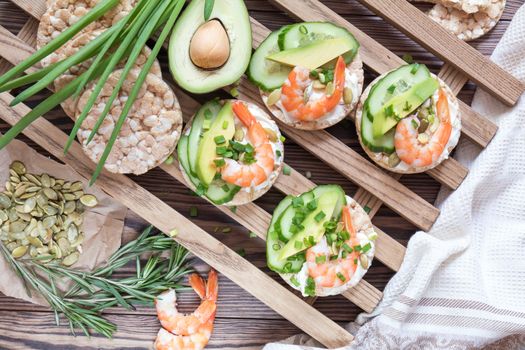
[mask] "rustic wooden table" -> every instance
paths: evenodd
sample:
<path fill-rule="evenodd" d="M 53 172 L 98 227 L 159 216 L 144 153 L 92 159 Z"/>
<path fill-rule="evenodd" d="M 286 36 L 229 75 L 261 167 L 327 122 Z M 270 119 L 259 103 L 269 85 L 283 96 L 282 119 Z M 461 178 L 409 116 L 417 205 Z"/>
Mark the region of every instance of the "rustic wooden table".
<path fill-rule="evenodd" d="M 107 314 L 109 318 L 118 324 L 119 330 L 113 340 L 97 337 L 73 337 L 66 327 L 55 327 L 53 315 L 48 309 L 0 295 L 0 349 L 138 349 L 151 348 L 155 335 L 159 328 L 153 309 L 141 308 L 134 313 L 121 309 L 112 309 Z M 208 348 L 225 348 L 246 349 L 259 348 L 267 342 L 281 339 L 297 333 L 296 328 L 242 289 L 225 278 L 221 278 L 218 316 L 214 333 Z M 199 207 L 198 217 L 191 219 L 233 249 L 244 250 L 249 260 L 259 267 L 265 269 L 264 244 L 262 240 L 249 238 L 248 232 L 209 204 L 193 195 L 184 187 L 174 181 L 161 170 L 153 170 L 146 175 L 134 178 L 138 183 L 188 217 L 191 206 Z M 427 64 L 436 72 L 443 64 L 418 45 L 362 6 L 355 0 L 331 0 L 324 3 L 369 35 L 400 56 L 411 54 L 415 60 Z M 303 173 L 310 172 L 315 183 L 340 183 L 350 194 L 356 190 L 354 185 L 294 144 L 289 141 L 286 146 L 287 163 Z M 333 320 L 343 323 L 353 320 L 361 310 L 342 297 L 319 298 L 314 306 Z M 404 245 L 416 228 L 384 206 L 376 216 L 374 222 Z M 517 10 L 525 0 L 508 0 L 505 14 L 493 32 L 471 44 L 486 55 L 490 55 Z M 251 15 L 272 30 L 292 20 L 263 0 L 247 0 Z M 403 176 L 404 184 L 430 202 L 434 201 L 440 185 L 427 175 Z M 7 0 L 0 0 L 0 23 L 15 34 L 29 17 Z M 367 275 L 367 280 L 381 290 L 392 276 L 392 271 L 376 260 Z M 352 124 L 345 122 L 329 130 L 333 134 L 357 151 L 362 153 Z M 133 213 L 128 213 L 123 241 L 131 239 L 147 225 Z M 273 189 L 257 203 L 270 212 L 283 196 Z M 48 118 L 64 130 L 70 130 L 72 123 L 65 115 L 58 109 L 48 114 Z M 184 311 L 191 311 L 197 306 L 197 299 L 191 292 L 181 295 L 180 308 Z M 470 104 L 475 87 L 469 83 L 460 94 L 461 99 Z M 22 136 L 21 139 L 45 154 L 43 150 Z M 202 263 L 194 259 L 198 269 L 206 269 Z M 230 227 L 232 232 L 222 233 L 221 228 Z M 0 131 L 6 131 L 6 125 L 0 123 Z M 39 99 L 34 99 L 28 105 L 33 106 Z M 203 102 L 207 97 L 198 96 L 198 100 Z M 429 5 L 421 5 L 422 10 L 427 9 Z M 165 79 L 170 76 L 165 68 Z M 163 57 L 161 62 L 166 63 L 167 59 Z M 368 82 L 373 76 L 367 75 Z M 131 269 L 121 274 L 131 273 Z"/>

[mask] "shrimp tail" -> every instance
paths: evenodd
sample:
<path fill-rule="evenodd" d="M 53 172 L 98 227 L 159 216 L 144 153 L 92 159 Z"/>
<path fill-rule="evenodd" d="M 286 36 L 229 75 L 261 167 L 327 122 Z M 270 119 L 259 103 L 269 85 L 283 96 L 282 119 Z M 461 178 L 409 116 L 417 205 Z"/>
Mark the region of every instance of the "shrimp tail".
<path fill-rule="evenodd" d="M 256 122 L 255 118 L 244 103 L 240 101 L 235 101 L 232 106 L 234 112 L 236 116 L 240 119 L 243 124 L 249 128 L 250 127 Z"/>
<path fill-rule="evenodd" d="M 208 275 L 208 281 L 206 285 L 206 299 L 209 300 L 213 301 L 217 301 L 218 295 L 218 276 L 216 271 L 212 269 L 211 269 Z"/>
<path fill-rule="evenodd" d="M 190 285 L 199 296 L 202 300 L 206 298 L 206 284 L 203 278 L 196 273 L 193 274 L 189 276 L 189 281 Z"/>
<path fill-rule="evenodd" d="M 353 225 L 351 211 L 350 213 L 350 208 L 347 206 L 346 205 L 343 209 L 343 213 L 342 213 L 344 225 L 347 232 L 353 237 L 355 236 L 355 229 Z"/>

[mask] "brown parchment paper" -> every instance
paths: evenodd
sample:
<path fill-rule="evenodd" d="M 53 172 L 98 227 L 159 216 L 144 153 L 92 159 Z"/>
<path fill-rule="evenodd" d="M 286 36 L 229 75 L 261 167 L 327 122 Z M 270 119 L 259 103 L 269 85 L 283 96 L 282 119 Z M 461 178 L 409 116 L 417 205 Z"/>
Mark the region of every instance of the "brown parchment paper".
<path fill-rule="evenodd" d="M 68 181 L 81 181 L 84 185 L 84 192 L 96 195 L 99 202 L 97 206 L 86 211 L 84 215 L 83 229 L 85 236 L 85 240 L 82 246 L 83 251 L 78 262 L 72 267 L 76 269 L 90 270 L 103 262 L 120 247 L 123 228 L 127 209 L 115 201 L 95 186 L 88 187 L 88 183 L 69 167 L 53 160 L 38 153 L 21 141 L 14 140 L 7 147 L 0 151 L 0 189 L 5 191 L 5 184 L 9 176 L 9 165 L 15 160 L 22 161 L 26 166 L 28 172 L 35 174 L 47 173 L 54 177 Z M 47 303 L 36 293 L 32 293 L 32 299 L 28 296 L 21 281 L 0 253 L 0 292 L 6 295 L 43 305 Z"/>

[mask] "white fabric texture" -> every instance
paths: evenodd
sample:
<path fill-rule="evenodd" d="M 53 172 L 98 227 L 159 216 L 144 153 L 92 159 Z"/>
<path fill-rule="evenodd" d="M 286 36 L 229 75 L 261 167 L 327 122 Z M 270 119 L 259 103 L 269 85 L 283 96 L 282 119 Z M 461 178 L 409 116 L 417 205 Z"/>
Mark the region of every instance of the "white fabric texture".
<path fill-rule="evenodd" d="M 469 169 L 469 175 L 454 193 L 442 188 L 438 199 L 441 215 L 429 233 L 418 232 L 409 241 L 406 256 L 400 269 L 386 287 L 383 300 L 371 315 L 360 315 L 357 322 L 362 325 L 359 329 L 351 324 L 348 329 L 356 331 L 356 340 L 346 349 L 452 349 L 456 350 L 485 348 L 500 349 L 525 349 L 525 97 L 514 107 L 507 107 L 483 91 L 477 90 L 472 107 L 500 126 L 497 135 L 485 150 L 463 138 L 454 157 Z M 493 60 L 520 80 L 525 82 L 525 6 L 515 14 L 511 24 L 492 56 Z M 305 346 L 269 344 L 264 350 L 294 350 Z M 297 343 L 304 338 L 290 339 Z"/>

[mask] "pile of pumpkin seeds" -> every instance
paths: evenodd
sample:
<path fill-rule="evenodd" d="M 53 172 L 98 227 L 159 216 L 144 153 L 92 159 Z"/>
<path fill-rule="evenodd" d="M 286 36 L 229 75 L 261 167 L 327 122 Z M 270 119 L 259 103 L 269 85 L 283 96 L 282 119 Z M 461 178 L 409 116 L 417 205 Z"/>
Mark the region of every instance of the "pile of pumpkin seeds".
<path fill-rule="evenodd" d="M 54 262 L 59 262 L 66 266 L 70 266 L 77 262 L 82 251 L 81 246 L 85 237 L 82 231 L 83 213 L 87 207 L 95 207 L 98 203 L 97 198 L 90 194 L 84 194 L 82 182 L 71 182 L 55 178 L 45 173 L 38 175 L 28 173 L 24 164 L 19 161 L 14 161 L 9 168 L 10 176 L 5 186 L 5 191 L 0 194 L 0 242 L 8 248 L 14 258 L 30 257 L 43 263 Z"/>

